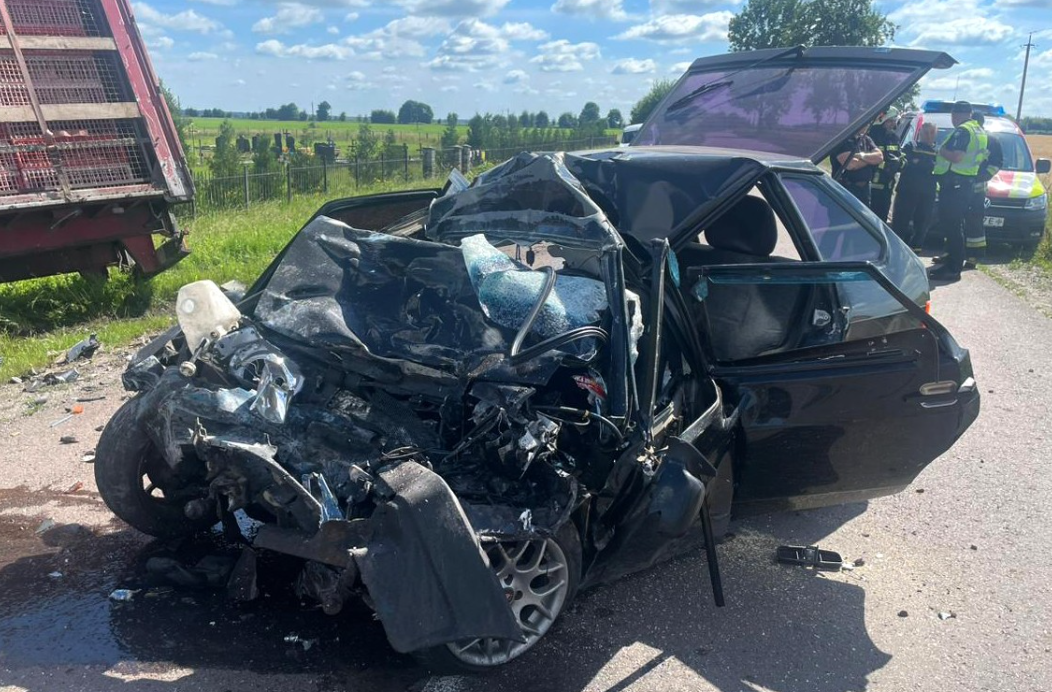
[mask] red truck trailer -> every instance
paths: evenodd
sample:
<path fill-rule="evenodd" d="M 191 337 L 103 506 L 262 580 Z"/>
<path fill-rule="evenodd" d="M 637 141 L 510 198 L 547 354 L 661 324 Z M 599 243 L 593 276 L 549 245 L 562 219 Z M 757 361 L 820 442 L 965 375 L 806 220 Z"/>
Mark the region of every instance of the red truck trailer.
<path fill-rule="evenodd" d="M 194 187 L 175 128 L 127 0 L 0 0 L 0 282 L 61 273 L 104 274 L 111 265 L 132 266 L 149 277 L 187 255 L 184 236 L 171 212 L 174 204 L 191 201 Z"/>

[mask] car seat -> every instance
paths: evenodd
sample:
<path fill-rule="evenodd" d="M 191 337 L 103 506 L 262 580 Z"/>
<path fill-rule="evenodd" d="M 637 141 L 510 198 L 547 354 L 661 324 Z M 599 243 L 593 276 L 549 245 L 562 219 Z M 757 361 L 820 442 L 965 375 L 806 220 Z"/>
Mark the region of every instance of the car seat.
<path fill-rule="evenodd" d="M 805 285 L 719 284 L 707 283 L 707 294 L 703 304 L 694 296 L 687 296 L 695 307 L 694 313 L 697 323 L 704 328 L 707 315 L 708 338 L 718 361 L 732 361 L 750 358 L 787 348 L 803 302 L 810 293 L 810 287 Z M 704 230 L 704 237 L 708 244 L 690 243 L 676 254 L 686 279 L 684 289 L 691 292 L 701 278 L 701 267 L 718 265 L 787 262 L 796 260 L 772 256 L 778 237 L 777 223 L 772 209 L 765 199 L 755 196 L 746 196 Z"/>

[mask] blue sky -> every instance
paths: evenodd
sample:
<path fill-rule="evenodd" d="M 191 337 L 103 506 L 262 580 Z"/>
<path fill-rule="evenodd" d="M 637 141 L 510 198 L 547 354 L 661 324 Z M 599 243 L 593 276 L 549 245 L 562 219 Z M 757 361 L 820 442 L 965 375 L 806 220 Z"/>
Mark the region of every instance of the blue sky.
<path fill-rule="evenodd" d="M 305 109 L 326 99 L 337 113 L 356 115 L 377 108 L 396 109 L 406 98 L 428 102 L 440 118 L 452 110 L 466 118 L 476 112 L 579 111 L 586 100 L 596 101 L 604 112 L 615 107 L 626 113 L 654 80 L 679 76 L 693 58 L 726 51 L 726 25 L 741 3 L 718 0 L 306 0 L 291 2 L 263 0 L 150 0 L 132 4 L 158 74 L 188 106 L 254 111 L 292 101 Z M 1052 0 L 927 0 L 907 3 L 886 1 L 877 5 L 901 26 L 894 45 L 945 50 L 962 63 L 949 71 L 941 70 L 925 79 L 921 96 L 1001 102 L 1014 114 L 1027 34 L 1035 31 L 1024 114 L 1052 116 Z"/>

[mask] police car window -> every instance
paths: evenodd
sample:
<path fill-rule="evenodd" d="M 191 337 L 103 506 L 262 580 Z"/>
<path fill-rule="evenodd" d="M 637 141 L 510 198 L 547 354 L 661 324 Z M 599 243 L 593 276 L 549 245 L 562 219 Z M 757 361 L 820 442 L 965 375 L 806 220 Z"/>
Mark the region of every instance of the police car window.
<path fill-rule="evenodd" d="M 845 190 L 842 202 L 834 198 L 831 193 L 814 179 L 788 177 L 783 179 L 784 186 L 796 205 L 812 237 L 821 258 L 827 261 L 859 261 L 880 259 L 883 246 L 873 234 L 860 224 L 856 217 L 843 205 L 849 205 L 858 213 L 871 216 L 876 224 L 876 217 Z"/>
<path fill-rule="evenodd" d="M 1021 136 L 1011 133 L 990 133 L 990 136 L 995 137 L 1000 145 L 1003 157 L 1002 169 L 1010 171 L 1033 171 L 1034 167 L 1026 144 Z"/>

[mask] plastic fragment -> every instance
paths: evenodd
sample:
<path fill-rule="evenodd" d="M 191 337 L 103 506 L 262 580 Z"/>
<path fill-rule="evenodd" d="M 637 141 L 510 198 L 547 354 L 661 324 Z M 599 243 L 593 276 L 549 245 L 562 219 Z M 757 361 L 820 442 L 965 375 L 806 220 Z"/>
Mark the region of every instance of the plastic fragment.
<path fill-rule="evenodd" d="M 61 444 L 74 444 L 78 442 L 77 436 L 70 435 L 68 436 L 63 436 L 59 439 Z"/>
<path fill-rule="evenodd" d="M 73 414 L 69 414 L 55 421 L 50 424 L 49 427 L 53 428 L 58 426 L 72 419 Z"/>
<path fill-rule="evenodd" d="M 938 618 L 944 621 L 952 618 L 956 618 L 956 614 L 952 611 L 939 611 L 938 614 Z"/>
<path fill-rule="evenodd" d="M 81 461 L 85 463 L 95 463 L 95 450 L 87 450 L 82 457 Z"/>
<path fill-rule="evenodd" d="M 77 343 L 67 352 L 65 362 L 70 363 L 82 358 L 86 359 L 90 359 L 98 349 L 100 345 L 96 334 L 92 333 L 89 337 Z"/>
<path fill-rule="evenodd" d="M 126 602 L 131 601 L 138 590 L 122 589 L 116 589 L 109 594 L 109 599 L 120 602 Z"/>
<path fill-rule="evenodd" d="M 78 415 L 83 414 L 84 410 L 83 405 L 75 404 L 70 410 L 71 415 Z"/>
<path fill-rule="evenodd" d="M 52 528 L 56 526 L 56 522 L 52 519 L 49 518 L 42 521 L 35 531 L 36 534 L 41 534 Z"/>
<path fill-rule="evenodd" d="M 58 578 L 62 578 L 64 576 L 62 572 L 56 571 L 55 571 L 48 573 L 48 577 L 56 579 Z"/>
<path fill-rule="evenodd" d="M 76 381 L 81 376 L 78 370 L 74 368 L 60 373 L 50 373 L 44 377 L 44 384 L 50 385 L 65 384 L 69 384 Z"/>

